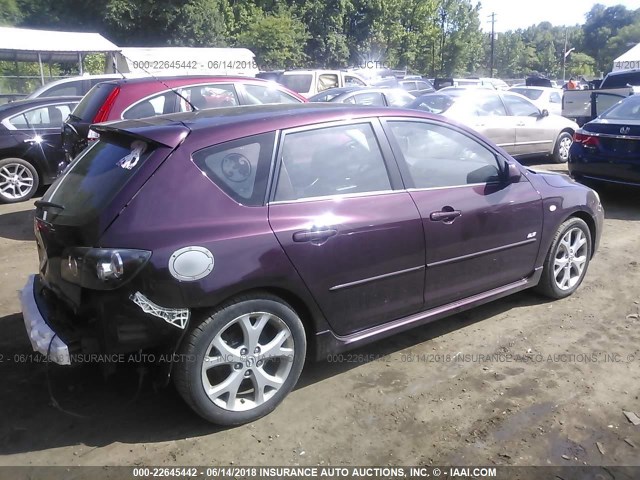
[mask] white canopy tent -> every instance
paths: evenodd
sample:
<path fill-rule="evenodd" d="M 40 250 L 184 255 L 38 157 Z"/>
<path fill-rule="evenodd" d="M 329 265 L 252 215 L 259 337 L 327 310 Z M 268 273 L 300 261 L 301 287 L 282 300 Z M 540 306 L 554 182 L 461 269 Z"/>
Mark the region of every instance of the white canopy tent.
<path fill-rule="evenodd" d="M 113 55 L 121 50 L 120 48 L 97 33 L 51 31 L 8 27 L 0 27 L 0 60 L 6 61 L 39 62 L 41 79 L 44 85 L 43 62 L 78 62 L 79 73 L 83 75 L 82 57 L 88 54 L 101 53 Z"/>
<path fill-rule="evenodd" d="M 612 71 L 616 71 L 632 69 L 640 68 L 640 43 L 635 46 L 614 60 L 613 65 Z"/>

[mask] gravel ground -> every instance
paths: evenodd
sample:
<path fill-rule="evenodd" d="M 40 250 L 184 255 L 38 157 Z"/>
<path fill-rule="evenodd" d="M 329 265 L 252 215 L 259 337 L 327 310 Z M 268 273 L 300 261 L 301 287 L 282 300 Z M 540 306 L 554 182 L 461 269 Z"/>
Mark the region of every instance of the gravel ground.
<path fill-rule="evenodd" d="M 570 298 L 552 303 L 532 292 L 524 292 L 382 341 L 342 356 L 343 361 L 308 364 L 296 389 L 274 413 L 254 423 L 229 430 L 204 423 L 186 407 L 172 387 L 156 392 L 144 376 L 138 389 L 139 375 L 133 367 L 106 381 L 92 366 L 75 369 L 45 365 L 29 355 L 31 350 L 22 322 L 17 294 L 29 273 L 37 271 L 37 257 L 32 230 L 32 202 L 15 205 L 0 205 L 0 257 L 2 285 L 0 292 L 0 377 L 4 383 L 0 393 L 0 465 L 431 465 L 640 465 L 640 428 L 627 420 L 622 411 L 640 412 L 640 269 L 639 262 L 640 214 L 636 191 L 602 192 L 607 217 L 601 246 L 579 291 Z M 563 170 L 565 166 L 538 164 L 538 168 Z"/>

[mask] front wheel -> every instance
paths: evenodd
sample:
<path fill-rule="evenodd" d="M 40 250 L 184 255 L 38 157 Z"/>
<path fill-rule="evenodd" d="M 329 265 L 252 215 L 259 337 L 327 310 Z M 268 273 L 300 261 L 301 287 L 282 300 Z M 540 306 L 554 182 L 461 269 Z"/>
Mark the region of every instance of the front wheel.
<path fill-rule="evenodd" d="M 588 226 L 582 219 L 573 217 L 562 223 L 555 234 L 550 248 L 544 263 L 542 277 L 537 288 L 540 293 L 555 299 L 564 298 L 574 293 L 584 279 L 592 254 L 592 244 L 590 231 Z"/>
<path fill-rule="evenodd" d="M 200 416 L 213 423 L 223 425 L 237 425 L 253 421 L 271 412 L 294 387 L 301 373 L 306 353 L 306 340 L 304 328 L 300 319 L 293 309 L 280 299 L 266 294 L 259 297 L 242 297 L 224 305 L 187 334 L 182 347 L 180 361 L 174 369 L 174 382 L 178 391 L 183 398 Z"/>
<path fill-rule="evenodd" d="M 32 164 L 22 159 L 16 158 L 8 158 L 0 161 L 0 201 L 6 203 L 15 203 L 27 200 L 33 196 L 37 190 L 39 185 L 39 177 L 37 172 Z"/>
<path fill-rule="evenodd" d="M 571 134 L 567 132 L 562 132 L 557 139 L 552 157 L 555 163 L 564 163 L 568 161 L 570 148 L 573 142 L 573 138 Z"/>

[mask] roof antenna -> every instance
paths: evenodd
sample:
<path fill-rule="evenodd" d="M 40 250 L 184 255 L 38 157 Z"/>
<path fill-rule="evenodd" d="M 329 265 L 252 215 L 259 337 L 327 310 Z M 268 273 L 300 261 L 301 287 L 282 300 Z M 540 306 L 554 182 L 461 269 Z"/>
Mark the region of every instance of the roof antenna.
<path fill-rule="evenodd" d="M 180 98 L 184 100 L 192 109 L 192 111 L 198 111 L 199 109 L 194 106 L 192 102 L 173 88 L 169 86 L 163 81 L 159 78 L 155 76 L 143 67 L 139 66 L 138 68 L 148 75 L 152 78 L 160 83 Z M 134 61 L 120 52 L 119 52 L 121 56 L 129 62 Z M 125 78 L 124 74 L 116 69 L 114 64 L 114 69 Z"/>

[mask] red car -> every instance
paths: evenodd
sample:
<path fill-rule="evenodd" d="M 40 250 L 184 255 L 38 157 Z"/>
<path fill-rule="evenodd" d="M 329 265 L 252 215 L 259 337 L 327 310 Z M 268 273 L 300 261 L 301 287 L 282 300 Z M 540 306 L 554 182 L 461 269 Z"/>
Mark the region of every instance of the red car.
<path fill-rule="evenodd" d="M 97 139 L 97 134 L 89 129 L 92 124 L 113 120 L 145 118 L 163 114 L 230 106 L 308 102 L 305 98 L 277 83 L 254 78 L 219 76 L 174 76 L 172 77 L 160 77 L 117 79 L 100 83 L 92 88 L 66 120 L 62 128 L 63 144 L 67 159 L 70 160 L 86 147 L 89 141 Z"/>

